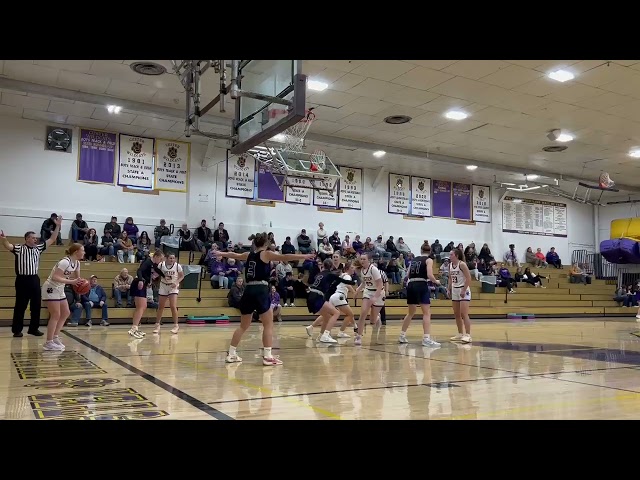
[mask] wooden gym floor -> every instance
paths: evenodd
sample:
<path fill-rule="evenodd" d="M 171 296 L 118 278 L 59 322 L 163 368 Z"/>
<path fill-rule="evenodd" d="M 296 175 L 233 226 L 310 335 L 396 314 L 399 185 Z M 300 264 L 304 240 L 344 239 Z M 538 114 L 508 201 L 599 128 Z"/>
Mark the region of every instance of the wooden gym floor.
<path fill-rule="evenodd" d="M 63 353 L 41 351 L 42 337 L 12 338 L 9 328 L 0 328 L 0 419 L 195 419 L 199 420 L 260 419 L 420 419 L 640 419 L 640 338 L 629 334 L 640 326 L 633 319 L 604 319 L 540 320 L 532 322 L 476 321 L 473 332 L 474 344 L 466 347 L 447 341 L 456 332 L 452 321 L 434 321 L 433 336 L 443 344 L 437 351 L 421 347 L 421 327 L 417 315 L 409 331 L 410 345 L 398 345 L 399 321 L 390 321 L 375 338 L 369 325 L 362 347 L 355 347 L 351 338 L 337 346 L 324 346 L 308 338 L 301 322 L 276 325 L 274 351 L 286 362 L 280 367 L 262 367 L 258 357 L 261 336 L 259 323 L 252 325 L 238 351 L 245 361 L 241 364 L 224 364 L 225 352 L 234 326 L 182 326 L 179 335 L 172 336 L 166 323 L 162 335 L 153 337 L 150 326 L 144 326 L 147 338 L 133 341 L 124 326 L 65 328 L 61 337 L 68 349 Z"/>

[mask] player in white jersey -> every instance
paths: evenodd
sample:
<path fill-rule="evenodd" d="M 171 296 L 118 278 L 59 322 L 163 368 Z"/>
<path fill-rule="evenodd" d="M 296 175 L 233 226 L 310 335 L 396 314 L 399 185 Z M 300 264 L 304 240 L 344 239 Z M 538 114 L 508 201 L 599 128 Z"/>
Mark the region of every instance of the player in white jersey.
<path fill-rule="evenodd" d="M 351 292 L 355 298 L 356 291 L 351 285 L 344 283 L 339 283 L 336 288 L 336 292 L 330 296 L 329 301 L 336 308 L 345 316 L 341 326 L 340 331 L 337 336 L 339 338 L 351 338 L 345 331 L 348 326 L 355 323 L 354 314 L 348 302 L 348 293 Z M 355 267 L 350 261 L 344 265 L 340 265 L 342 272 L 341 278 L 345 280 L 352 280 L 352 276 L 355 271 Z M 305 327 L 307 333 L 311 338 L 313 335 L 313 328 L 322 325 L 323 320 L 323 316 L 318 316 L 312 325 Z"/>
<path fill-rule="evenodd" d="M 376 266 L 372 264 L 366 254 L 360 256 L 362 283 L 355 292 L 363 291 L 363 296 L 361 312 L 358 320 L 356 336 L 354 343 L 356 345 L 361 345 L 367 316 L 371 313 L 371 318 L 377 320 L 381 309 L 384 304 L 384 285 L 382 275 Z"/>
<path fill-rule="evenodd" d="M 470 289 L 471 281 L 471 274 L 464 260 L 464 256 L 462 251 L 458 249 L 454 249 L 450 253 L 449 281 L 448 292 L 452 299 L 452 303 L 458 331 L 457 335 L 451 338 L 452 341 L 459 341 L 463 343 L 471 343 L 471 327 L 469 315 L 469 310 L 471 298 L 471 293 Z"/>
<path fill-rule="evenodd" d="M 49 315 L 47 330 L 47 339 L 42 349 L 49 351 L 62 351 L 66 348 L 59 339 L 59 334 L 70 314 L 69 306 L 64 289 L 66 284 L 75 285 L 81 282 L 80 273 L 80 262 L 84 256 L 84 248 L 81 244 L 73 243 L 66 252 L 67 256 L 60 260 L 53 268 L 49 276 L 42 285 L 42 299 L 46 302 Z"/>
<path fill-rule="evenodd" d="M 174 254 L 169 254 L 158 266 L 165 276 L 160 278 L 160 283 L 158 295 L 159 299 L 156 320 L 156 324 L 153 333 L 158 334 L 161 328 L 162 316 L 167 301 L 168 299 L 172 313 L 174 327 L 170 333 L 177 334 L 179 330 L 177 301 L 179 292 L 179 285 L 185 276 L 181 265 L 177 262 Z"/>

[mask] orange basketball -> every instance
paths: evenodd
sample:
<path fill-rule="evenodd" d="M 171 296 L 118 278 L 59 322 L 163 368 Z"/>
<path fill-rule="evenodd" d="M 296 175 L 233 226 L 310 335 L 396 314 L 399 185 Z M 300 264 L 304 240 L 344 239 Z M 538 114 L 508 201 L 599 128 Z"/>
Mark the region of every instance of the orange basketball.
<path fill-rule="evenodd" d="M 83 280 L 77 284 L 73 285 L 73 289 L 77 294 L 81 295 L 85 295 L 89 293 L 91 289 L 89 281 L 85 279 L 81 279 Z"/>

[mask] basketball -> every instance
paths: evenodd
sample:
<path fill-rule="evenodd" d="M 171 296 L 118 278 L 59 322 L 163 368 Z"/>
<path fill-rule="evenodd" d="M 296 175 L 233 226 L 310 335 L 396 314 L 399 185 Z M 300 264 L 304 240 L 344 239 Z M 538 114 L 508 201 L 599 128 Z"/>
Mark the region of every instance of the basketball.
<path fill-rule="evenodd" d="M 89 293 L 91 289 L 89 280 L 83 279 L 80 283 L 73 285 L 73 289 L 77 294 L 81 295 L 85 295 Z"/>

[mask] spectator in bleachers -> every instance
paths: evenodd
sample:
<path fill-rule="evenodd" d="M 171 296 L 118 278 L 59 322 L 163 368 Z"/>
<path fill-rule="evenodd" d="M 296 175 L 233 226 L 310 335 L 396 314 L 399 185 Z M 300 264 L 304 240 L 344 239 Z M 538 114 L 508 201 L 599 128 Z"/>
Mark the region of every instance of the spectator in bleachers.
<path fill-rule="evenodd" d="M 273 232 L 269 232 L 268 235 L 267 239 L 269 246 L 270 249 L 274 251 L 279 251 L 280 249 L 277 245 L 277 243 Z"/>
<path fill-rule="evenodd" d="M 287 273 L 291 273 L 292 271 L 292 267 L 289 263 L 284 261 L 280 261 L 276 266 L 276 272 L 277 280 L 278 284 L 284 279 Z"/>
<path fill-rule="evenodd" d="M 535 255 L 538 260 L 540 260 L 540 266 L 543 268 L 547 268 L 548 264 L 546 260 L 546 258 L 544 254 L 542 253 L 541 248 L 537 248 L 537 251 Z"/>
<path fill-rule="evenodd" d="M 334 231 L 332 235 L 329 238 L 329 242 L 331 245 L 334 251 L 340 251 L 341 249 L 341 240 L 339 236 L 339 232 L 338 231 Z"/>
<path fill-rule="evenodd" d="M 490 250 L 488 246 L 488 244 L 484 243 L 478 255 L 479 260 L 483 261 L 485 265 L 490 266 L 494 261 L 495 263 L 495 259 Z"/>
<path fill-rule="evenodd" d="M 637 287 L 633 285 L 628 285 L 626 289 L 626 294 L 623 303 L 624 307 L 635 307 L 638 305 L 637 298 Z"/>
<path fill-rule="evenodd" d="M 126 257 L 130 263 L 135 263 L 135 259 L 133 242 L 128 236 L 126 231 L 123 231 L 120 237 L 117 242 L 118 247 L 117 254 L 118 259 L 119 263 L 125 263 L 124 257 Z"/>
<path fill-rule="evenodd" d="M 81 296 L 82 301 L 85 311 L 87 321 L 85 325 L 89 327 L 92 326 L 92 308 L 100 308 L 102 314 L 100 326 L 109 326 L 108 317 L 108 307 L 106 303 L 107 297 L 105 291 L 98 283 L 98 278 L 95 274 L 90 277 L 90 284 L 91 288 L 88 294 Z"/>
<path fill-rule="evenodd" d="M 334 250 L 328 239 L 328 238 L 325 237 L 320 245 L 318 253 L 318 256 L 323 260 L 332 255 Z"/>
<path fill-rule="evenodd" d="M 273 312 L 273 317 L 278 321 L 282 321 L 281 315 L 281 311 L 280 296 L 277 291 L 275 285 L 271 287 L 270 299 L 271 301 L 271 308 Z"/>
<path fill-rule="evenodd" d="M 221 251 L 226 251 L 230 240 L 229 232 L 224 228 L 224 223 L 220 222 L 217 229 L 213 233 L 213 241 L 217 243 Z"/>
<path fill-rule="evenodd" d="M 448 285 L 449 279 L 449 275 L 450 259 L 451 258 L 447 257 L 443 259 L 443 262 L 439 268 L 440 277 L 440 281 L 442 285 Z"/>
<path fill-rule="evenodd" d="M 159 248 L 161 244 L 161 240 L 163 236 L 170 236 L 170 229 L 166 225 L 165 219 L 161 219 L 159 225 L 155 227 L 154 232 L 154 238 L 155 248 Z"/>
<path fill-rule="evenodd" d="M 284 254 L 295 254 L 296 252 L 295 246 L 291 243 L 291 239 L 288 235 L 285 240 L 285 241 L 281 247 L 281 253 Z"/>
<path fill-rule="evenodd" d="M 308 285 L 312 285 L 317 274 L 321 271 L 321 267 L 323 260 L 319 255 L 315 260 L 314 264 L 310 266 L 308 280 Z"/>
<path fill-rule="evenodd" d="M 316 264 L 316 260 L 314 259 L 308 259 L 303 262 L 301 266 L 298 267 L 298 269 L 302 274 L 306 271 L 310 271 L 312 267 Z M 310 249 L 312 250 L 308 253 L 315 253 L 315 249 Z"/>
<path fill-rule="evenodd" d="M 396 262 L 396 263 L 400 277 L 400 283 L 403 283 L 405 278 L 407 274 L 407 268 L 405 262 L 405 258 L 403 253 L 400 253 L 400 254 Z"/>
<path fill-rule="evenodd" d="M 101 247 L 99 250 L 99 252 L 103 257 L 108 256 L 110 260 L 114 259 L 116 248 L 116 239 L 113 238 L 111 230 L 107 229 L 102 237 L 101 242 Z"/>
<path fill-rule="evenodd" d="M 399 256 L 399 252 L 394 241 L 394 237 L 390 235 L 386 243 L 385 248 L 386 252 L 390 254 L 392 258 L 396 258 Z"/>
<path fill-rule="evenodd" d="M 206 220 L 202 218 L 200 226 L 196 230 L 196 238 L 198 246 L 200 251 L 204 251 L 208 250 L 213 240 L 212 236 L 212 232 L 210 228 L 208 228 Z"/>
<path fill-rule="evenodd" d="M 80 295 L 73 290 L 72 285 L 66 284 L 64 290 L 69 307 L 70 311 L 70 320 L 66 325 L 72 327 L 78 326 L 81 316 L 83 310 Z"/>
<path fill-rule="evenodd" d="M 50 217 L 44 221 L 41 227 L 40 238 L 41 236 L 41 242 L 45 242 L 51 237 L 57 226 L 56 223 L 58 216 L 56 213 L 52 213 Z M 56 239 L 56 245 L 62 245 L 61 232 L 59 232 Z"/>
<path fill-rule="evenodd" d="M 456 248 L 457 249 L 461 251 L 462 252 L 464 252 L 465 248 L 462 243 L 461 241 Z"/>
<path fill-rule="evenodd" d="M 569 273 L 570 279 L 570 283 L 581 283 L 586 284 L 588 283 L 587 279 L 588 275 L 579 267 L 578 263 L 574 263 L 570 268 Z"/>
<path fill-rule="evenodd" d="M 138 236 L 139 230 L 137 226 L 134 222 L 132 217 L 127 217 L 123 226 L 123 231 L 127 233 L 128 236 L 134 244 L 137 243 Z"/>
<path fill-rule="evenodd" d="M 348 258 L 354 257 L 356 254 L 356 252 L 351 243 L 349 235 L 345 235 L 344 239 L 341 246 L 341 251 L 344 256 Z"/>
<path fill-rule="evenodd" d="M 627 290 L 622 286 L 617 285 L 613 299 L 615 301 L 618 303 L 618 307 L 622 307 L 625 299 Z"/>
<path fill-rule="evenodd" d="M 294 282 L 294 288 L 295 298 L 302 298 L 306 299 L 308 295 L 308 286 L 304 283 L 303 279 L 304 275 L 303 273 L 299 273 L 297 278 Z"/>
<path fill-rule="evenodd" d="M 555 250 L 555 247 L 552 247 L 546 256 L 546 260 L 549 265 L 553 265 L 555 268 L 560 269 L 562 268 L 562 265 L 560 257 L 558 255 Z"/>
<path fill-rule="evenodd" d="M 454 243 L 455 242 L 451 241 L 444 247 L 444 252 L 447 253 L 454 249 Z"/>
<path fill-rule="evenodd" d="M 98 256 L 98 251 L 99 239 L 96 233 L 96 229 L 90 228 L 84 238 L 85 256 L 86 261 L 96 261 Z"/>
<path fill-rule="evenodd" d="M 366 254 L 369 258 L 371 258 L 376 254 L 376 250 L 374 244 L 370 241 L 369 237 L 367 240 L 364 244 L 362 253 Z"/>
<path fill-rule="evenodd" d="M 541 261 L 532 250 L 532 248 L 528 247 L 525 253 L 525 263 L 527 263 L 535 267 L 540 267 L 541 265 Z"/>
<path fill-rule="evenodd" d="M 498 277 L 497 282 L 499 286 L 503 286 L 507 288 L 508 292 L 512 294 L 517 292 L 513 289 L 517 286 L 516 281 L 512 277 L 510 272 L 503 262 L 498 272 Z"/>
<path fill-rule="evenodd" d="M 212 256 L 209 261 L 209 270 L 212 288 L 215 288 L 216 285 L 221 289 L 229 288 L 229 284 L 228 279 L 225 274 L 226 266 L 223 259 L 218 259 L 218 257 Z"/>
<path fill-rule="evenodd" d="M 75 220 L 72 223 L 71 229 L 72 239 L 73 243 L 83 243 L 88 232 L 89 232 L 89 228 L 87 224 L 83 219 L 82 214 L 78 213 Z"/>
<path fill-rule="evenodd" d="M 309 254 L 312 250 L 311 245 L 311 241 L 310 237 L 306 233 L 306 229 L 302 229 L 300 234 L 298 235 L 297 240 L 298 248 L 301 254 Z"/>
<path fill-rule="evenodd" d="M 151 241 L 146 231 L 143 231 L 138 239 L 137 245 L 136 258 L 138 262 L 142 262 L 145 258 L 149 257 L 151 245 Z"/>
<path fill-rule="evenodd" d="M 130 292 L 130 288 L 133 281 L 133 277 L 129 274 L 127 269 L 123 268 L 120 272 L 120 274 L 115 277 L 113 283 L 113 291 L 116 302 L 116 307 L 121 308 L 122 306 L 122 296 L 125 295 L 127 304 L 126 302 L 127 307 L 132 307 L 132 300 Z"/>
<path fill-rule="evenodd" d="M 392 259 L 389 263 L 387 267 L 387 271 L 386 271 L 389 281 L 393 284 L 401 284 L 401 278 L 399 268 L 396 259 Z"/>
<path fill-rule="evenodd" d="M 293 273 L 291 272 L 287 272 L 285 278 L 281 280 L 280 285 L 280 291 L 282 298 L 284 301 L 284 307 L 295 306 L 294 303 L 295 295 Z"/>
<path fill-rule="evenodd" d="M 111 220 L 111 221 L 105 224 L 104 230 L 105 234 L 107 230 L 110 230 L 112 234 L 113 238 L 119 238 L 121 234 L 121 228 L 119 224 L 117 222 L 117 217 L 112 215 Z"/>
<path fill-rule="evenodd" d="M 405 257 L 405 265 L 408 270 L 410 267 L 411 262 L 414 260 L 415 256 L 413 253 L 407 253 Z"/>
<path fill-rule="evenodd" d="M 319 227 L 317 231 L 317 244 L 318 248 L 320 247 L 323 242 L 324 239 L 327 238 L 327 233 L 324 229 L 324 225 L 321 221 L 318 225 Z"/>
<path fill-rule="evenodd" d="M 434 243 L 431 246 L 431 251 L 433 255 L 437 258 L 440 258 L 441 253 L 442 255 L 443 249 L 442 244 L 440 244 L 439 239 L 436 239 Z"/>
<path fill-rule="evenodd" d="M 236 260 L 232 258 L 227 258 L 227 269 L 225 275 L 228 279 L 229 284 L 233 285 L 240 274 L 242 264 L 239 260 L 236 264 Z"/>
<path fill-rule="evenodd" d="M 391 253 L 387 252 L 386 247 L 386 242 L 383 242 L 383 238 L 382 235 L 378 235 L 377 239 L 376 240 L 373 244 L 375 251 L 378 255 L 387 259 L 391 259 Z"/>
<path fill-rule="evenodd" d="M 528 266 L 524 272 L 523 277 L 523 281 L 535 286 L 536 287 L 540 287 L 545 288 L 542 282 L 542 279 L 546 279 L 546 277 L 537 274 L 531 271 L 531 270 Z"/>
<path fill-rule="evenodd" d="M 239 308 L 240 302 L 245 288 L 244 281 L 243 277 L 239 276 L 236 280 L 231 287 L 227 297 L 229 306 L 235 308 Z"/>
<path fill-rule="evenodd" d="M 363 252 L 364 248 L 364 244 L 361 240 L 360 235 L 356 235 L 354 240 L 351 246 L 358 256 L 359 255 Z"/>
<path fill-rule="evenodd" d="M 503 258 L 507 265 L 511 266 L 515 266 L 519 267 L 520 265 L 517 254 L 515 251 L 515 245 L 510 243 L 508 251 L 505 253 Z"/>
<path fill-rule="evenodd" d="M 198 251 L 195 239 L 187 224 L 183 223 L 177 234 L 180 238 L 180 251 Z"/>

